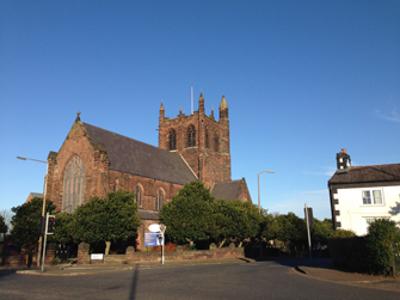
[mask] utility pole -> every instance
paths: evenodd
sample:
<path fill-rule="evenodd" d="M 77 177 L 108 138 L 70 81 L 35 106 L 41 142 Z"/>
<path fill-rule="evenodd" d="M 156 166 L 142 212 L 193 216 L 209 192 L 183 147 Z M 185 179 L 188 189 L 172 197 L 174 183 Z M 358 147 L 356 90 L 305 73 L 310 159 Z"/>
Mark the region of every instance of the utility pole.
<path fill-rule="evenodd" d="M 305 204 L 305 209 L 304 207 L 305 213 L 306 224 L 307 230 L 308 240 L 309 256 L 311 259 L 312 255 L 312 251 L 311 236 L 310 224 L 309 207 L 308 209 L 306 202 Z"/>
<path fill-rule="evenodd" d="M 41 231 L 38 242 L 38 245 L 37 262 L 36 262 L 38 269 L 41 265 L 41 256 L 43 245 L 43 236 L 44 230 L 43 226 L 45 221 L 46 199 L 47 189 L 47 181 L 48 167 L 48 163 L 47 161 L 31 158 L 19 156 L 17 156 L 16 159 L 27 161 L 27 160 L 41 163 L 46 164 L 46 172 L 44 177 L 43 192 L 42 208 L 41 221 Z"/>

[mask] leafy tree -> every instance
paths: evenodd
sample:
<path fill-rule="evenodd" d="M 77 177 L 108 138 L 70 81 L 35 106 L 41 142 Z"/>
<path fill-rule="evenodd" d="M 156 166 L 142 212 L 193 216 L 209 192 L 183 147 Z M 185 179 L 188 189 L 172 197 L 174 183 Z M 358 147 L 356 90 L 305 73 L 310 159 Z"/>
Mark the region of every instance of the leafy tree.
<path fill-rule="evenodd" d="M 289 245 L 290 253 L 297 253 L 302 250 L 306 244 L 307 237 L 306 226 L 305 221 L 297 216 L 293 213 L 289 213 L 286 215 L 282 216 L 279 219 L 281 223 L 281 230 L 282 231 L 278 232 L 281 240 L 285 241 Z"/>
<path fill-rule="evenodd" d="M 3 220 L 3 221 L 7 227 L 6 233 L 10 232 L 12 228 L 11 221 L 13 213 L 12 213 L 11 209 L 5 209 L 0 212 L 0 218 L 4 219 Z"/>
<path fill-rule="evenodd" d="M 56 221 L 54 231 L 54 235 L 52 235 L 52 239 L 57 242 L 63 245 L 65 245 L 73 242 L 74 240 L 75 230 L 76 232 L 75 224 L 74 215 L 67 213 L 63 212 L 56 214 Z"/>
<path fill-rule="evenodd" d="M 286 215 L 274 215 L 276 216 L 268 215 L 264 216 L 264 220 L 262 222 L 262 228 L 261 237 L 267 240 L 275 240 L 283 242 L 291 254 L 298 254 L 302 252 L 306 246 L 307 236 L 305 221 L 297 216 L 293 213 L 289 213 Z"/>
<path fill-rule="evenodd" d="M 6 224 L 3 216 L 1 214 L 0 216 L 0 234 L 5 234 L 7 232 L 8 228 Z"/>
<path fill-rule="evenodd" d="M 332 223 L 330 219 L 325 219 L 322 221 L 315 219 L 313 221 L 313 225 L 311 229 L 312 233 L 311 232 L 312 240 L 314 245 L 327 245 L 328 241 L 332 236 L 334 232 L 333 229 Z"/>
<path fill-rule="evenodd" d="M 243 241 L 255 238 L 259 233 L 261 217 L 256 207 L 252 203 L 240 201 L 239 200 L 229 201 L 220 200 L 215 202 L 215 215 L 214 213 L 215 221 L 215 238 L 220 244 L 220 248 L 226 240 L 238 241 L 241 245 Z"/>
<path fill-rule="evenodd" d="M 215 219 L 213 215 L 214 209 L 214 200 L 209 191 L 201 182 L 196 181 L 192 183 L 185 185 L 172 200 L 171 202 L 163 206 L 160 215 L 161 220 L 167 227 L 166 234 L 170 240 L 178 244 L 183 244 L 189 242 L 194 243 L 202 241 L 209 241 L 215 228 Z"/>
<path fill-rule="evenodd" d="M 260 223 L 260 237 L 265 240 L 267 241 L 276 240 L 278 237 L 280 231 L 281 231 L 280 227 L 280 223 L 277 220 L 278 215 L 266 214 L 264 214 Z"/>
<path fill-rule="evenodd" d="M 28 252 L 29 260 L 31 260 L 33 252 L 36 247 L 39 237 L 41 233 L 41 223 L 42 205 L 43 203 L 42 198 L 34 198 L 29 202 L 27 202 L 22 205 L 12 208 L 14 215 L 11 221 L 12 225 L 12 229 L 11 234 L 12 239 L 17 246 L 21 248 L 25 248 Z M 55 207 L 51 201 L 46 201 L 46 211 L 51 213 L 54 211 Z"/>
<path fill-rule="evenodd" d="M 119 191 L 117 192 L 109 193 L 105 199 L 94 197 L 87 203 L 79 207 L 75 213 L 75 235 L 76 239 L 89 243 L 106 242 L 106 254 L 108 254 L 111 243 L 116 241 L 134 239 L 138 228 L 140 224 L 140 220 L 137 214 L 137 207 L 135 201 L 134 193 Z"/>

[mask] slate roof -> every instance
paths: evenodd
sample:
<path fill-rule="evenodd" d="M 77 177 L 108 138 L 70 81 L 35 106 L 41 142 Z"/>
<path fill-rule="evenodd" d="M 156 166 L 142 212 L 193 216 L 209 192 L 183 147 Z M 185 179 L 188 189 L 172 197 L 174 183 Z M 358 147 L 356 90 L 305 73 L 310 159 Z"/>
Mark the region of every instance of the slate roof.
<path fill-rule="evenodd" d="M 109 169 L 140 176 L 156 179 L 173 183 L 184 184 L 189 183 L 197 179 L 179 154 L 175 152 L 170 152 L 136 140 L 109 131 L 86 123 L 82 123 L 88 135 L 89 140 L 98 147 L 107 153 L 110 164 Z"/>
<path fill-rule="evenodd" d="M 212 197 L 213 195 L 216 199 L 227 200 L 241 200 L 242 193 L 242 189 L 246 186 L 247 186 L 245 181 L 243 180 L 245 179 L 241 179 L 225 183 L 218 183 L 214 185 L 211 191 Z M 244 183 L 245 185 L 242 184 Z"/>
<path fill-rule="evenodd" d="M 333 175 L 329 181 L 329 184 L 343 184 L 362 183 L 383 182 L 400 181 L 400 164 L 386 164 L 384 165 L 356 166 L 352 166 L 347 170 L 339 170 Z"/>

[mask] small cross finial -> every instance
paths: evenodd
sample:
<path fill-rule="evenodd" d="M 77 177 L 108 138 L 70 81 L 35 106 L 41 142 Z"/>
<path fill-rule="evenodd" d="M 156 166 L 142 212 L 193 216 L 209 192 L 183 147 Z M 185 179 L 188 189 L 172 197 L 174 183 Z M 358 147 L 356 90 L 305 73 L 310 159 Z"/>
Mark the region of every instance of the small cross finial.
<path fill-rule="evenodd" d="M 76 117 L 76 121 L 75 119 L 76 122 L 81 121 L 80 117 L 81 113 L 82 112 L 77 112 Z"/>

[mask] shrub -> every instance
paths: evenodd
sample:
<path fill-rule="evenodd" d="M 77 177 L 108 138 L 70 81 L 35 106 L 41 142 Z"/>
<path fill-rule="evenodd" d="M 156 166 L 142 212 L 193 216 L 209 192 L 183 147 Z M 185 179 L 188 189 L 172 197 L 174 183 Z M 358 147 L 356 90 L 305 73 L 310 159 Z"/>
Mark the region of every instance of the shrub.
<path fill-rule="evenodd" d="M 331 238 L 351 238 L 356 236 L 354 232 L 349 230 L 348 230 L 339 229 L 335 230 L 331 236 Z"/>
<path fill-rule="evenodd" d="M 382 274 L 387 275 L 392 273 L 396 263 L 396 259 L 400 254 L 400 231 L 396 226 L 395 222 L 381 219 L 370 224 L 368 236 L 362 237 L 356 237 L 351 231 L 337 230 L 333 236 L 329 241 L 329 249 L 333 262 L 336 266 L 350 271 L 367 272 L 375 274 Z"/>
<path fill-rule="evenodd" d="M 399 246 L 400 238 L 400 230 L 396 226 L 395 222 L 383 219 L 379 219 L 370 224 L 369 231 L 366 241 L 368 256 L 368 265 L 370 273 L 381 274 L 386 274 L 384 275 L 392 274 L 396 257 L 400 252 Z"/>

